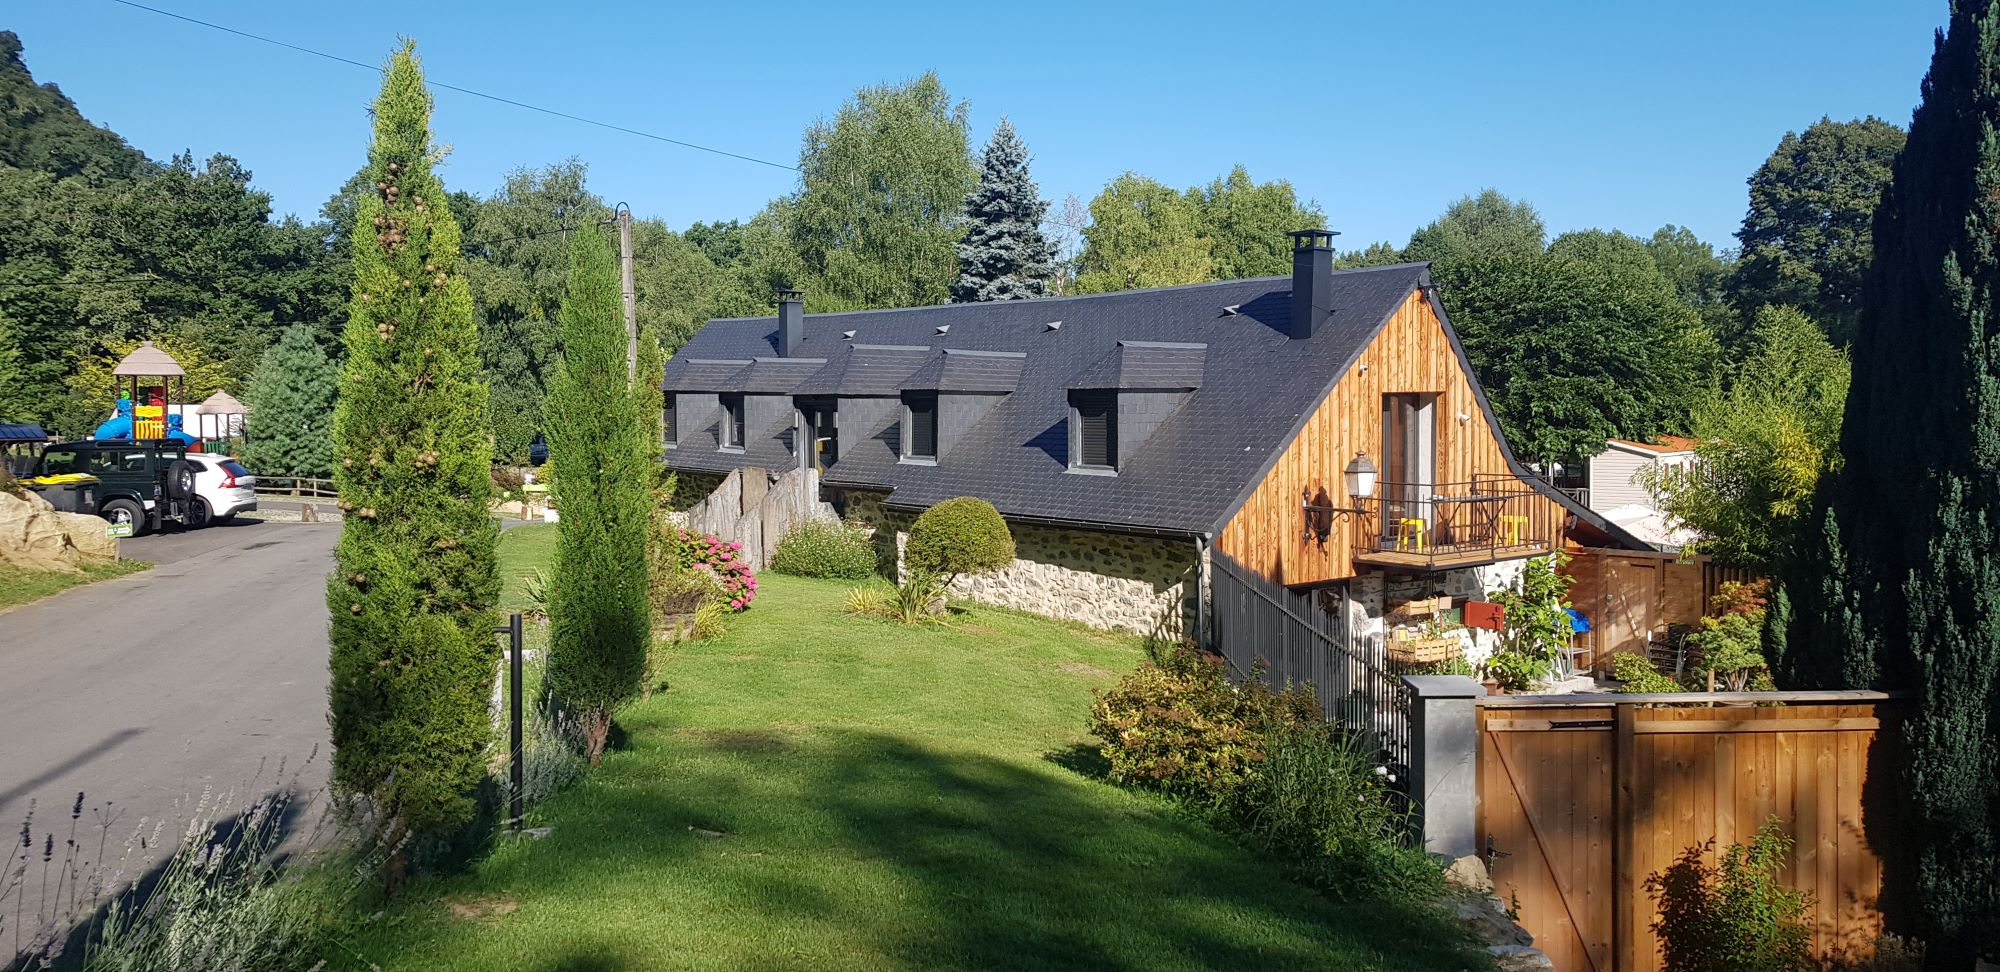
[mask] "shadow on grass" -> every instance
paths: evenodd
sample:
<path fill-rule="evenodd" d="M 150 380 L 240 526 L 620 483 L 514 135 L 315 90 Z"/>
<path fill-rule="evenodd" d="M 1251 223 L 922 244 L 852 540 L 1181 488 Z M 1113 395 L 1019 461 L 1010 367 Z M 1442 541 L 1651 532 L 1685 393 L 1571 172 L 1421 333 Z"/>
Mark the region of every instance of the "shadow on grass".
<path fill-rule="evenodd" d="M 573 940 L 535 941 L 562 934 L 553 911 L 584 907 L 593 895 L 649 896 L 676 904 L 637 923 L 604 915 L 592 919 L 602 949 L 543 969 L 640 967 L 635 957 L 620 958 L 621 943 L 674 937 L 718 968 L 1094 969 L 1461 969 L 1482 967 L 1434 914 L 1402 902 L 1336 903 L 1286 880 L 1277 868 L 1194 823 L 1040 764 L 937 749 L 880 733 L 826 731 L 785 747 L 740 747 L 727 740 L 675 741 L 665 764 L 626 756 L 580 790 L 544 805 L 553 836 L 470 881 L 438 889 L 468 895 L 506 887 L 550 924 L 512 928 L 503 947 L 533 955 L 544 945 L 572 953 Z M 447 924 L 421 928 L 422 954 L 398 956 L 397 965 L 420 958 L 476 968 L 485 929 Z M 807 942 L 786 954 L 776 941 Z"/>

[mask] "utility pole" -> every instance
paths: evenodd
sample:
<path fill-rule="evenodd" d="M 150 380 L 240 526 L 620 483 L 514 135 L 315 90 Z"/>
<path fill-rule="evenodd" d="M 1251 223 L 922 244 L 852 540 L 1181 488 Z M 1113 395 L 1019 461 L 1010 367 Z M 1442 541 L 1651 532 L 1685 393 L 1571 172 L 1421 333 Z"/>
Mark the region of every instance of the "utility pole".
<path fill-rule="evenodd" d="M 628 382 L 635 382 L 638 344 L 638 334 L 636 322 L 636 293 L 634 281 L 634 259 L 631 210 L 627 204 L 619 203 L 616 210 L 620 244 L 621 284 L 624 317 L 627 337 Z"/>

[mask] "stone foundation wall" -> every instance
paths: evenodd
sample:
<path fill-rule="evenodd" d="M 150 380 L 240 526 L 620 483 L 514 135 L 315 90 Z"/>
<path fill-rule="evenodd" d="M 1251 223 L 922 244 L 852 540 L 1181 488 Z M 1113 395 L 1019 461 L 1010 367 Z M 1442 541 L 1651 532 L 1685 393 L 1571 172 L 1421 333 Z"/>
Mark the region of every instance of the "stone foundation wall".
<path fill-rule="evenodd" d="M 1180 540 L 1098 531 L 1054 528 L 1008 521 L 1017 548 L 1014 565 L 996 573 L 959 578 L 951 593 L 979 602 L 1014 608 L 1106 629 L 1145 635 L 1163 629 L 1176 632 L 1194 629 L 1196 545 L 1192 539 Z M 847 518 L 874 528 L 879 561 L 889 576 L 901 577 L 902 555 L 915 514 L 882 507 L 883 494 L 848 492 L 842 504 Z"/>

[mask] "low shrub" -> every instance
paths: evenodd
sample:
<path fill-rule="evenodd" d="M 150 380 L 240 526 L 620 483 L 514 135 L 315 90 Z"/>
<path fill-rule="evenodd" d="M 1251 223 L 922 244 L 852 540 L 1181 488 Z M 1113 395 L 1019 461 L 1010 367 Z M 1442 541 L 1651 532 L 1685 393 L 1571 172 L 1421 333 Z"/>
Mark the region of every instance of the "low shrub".
<path fill-rule="evenodd" d="M 1774 817 L 1761 826 L 1748 844 L 1730 845 L 1714 867 L 1706 863 L 1714 848 L 1714 840 L 1688 847 L 1672 865 L 1648 877 L 1644 888 L 1659 904 L 1652 926 L 1659 938 L 1667 972 L 1810 972 L 1819 968 L 1811 953 L 1812 930 L 1805 917 L 1814 900 L 1809 893 L 1784 887 L 1779 878 L 1790 867 L 1791 840 Z"/>
<path fill-rule="evenodd" d="M 983 573 L 1003 569 L 1011 564 L 1015 555 L 1015 544 L 1004 520 L 990 502 L 972 497 L 959 497 L 938 503 L 917 517 L 911 528 L 904 554 L 905 563 L 910 569 L 940 576 L 946 587 L 961 574 Z"/>
<path fill-rule="evenodd" d="M 927 573 L 913 570 L 908 572 L 902 583 L 893 586 L 873 584 L 858 587 L 849 592 L 846 601 L 847 610 L 851 614 L 883 617 L 904 624 L 942 624 L 945 620 L 945 589 L 940 579 Z"/>
<path fill-rule="evenodd" d="M 1683 686 L 1671 677 L 1659 671 L 1650 660 L 1639 654 L 1621 651 L 1612 653 L 1610 668 L 1612 677 L 1621 683 L 1620 692 L 1631 694 L 1664 694 L 1684 691 Z"/>
<path fill-rule="evenodd" d="M 1309 687 L 1276 692 L 1257 680 L 1239 688 L 1230 682 L 1222 660 L 1183 646 L 1174 650 L 1163 664 L 1145 663 L 1111 689 L 1098 691 L 1092 710 L 1091 733 L 1103 741 L 1101 751 L 1109 764 L 1112 781 L 1162 791 L 1212 806 L 1226 806 L 1264 757 L 1265 733 L 1274 726 L 1297 726 L 1320 721 L 1316 696 Z"/>
<path fill-rule="evenodd" d="M 725 595 L 723 602 L 731 611 L 745 610 L 756 596 L 758 583 L 748 562 L 741 557 L 741 541 L 723 541 L 714 536 L 701 534 L 683 527 L 676 527 L 677 541 L 675 548 L 676 562 L 682 571 L 704 571 L 713 576 Z"/>
<path fill-rule="evenodd" d="M 1309 883 L 1342 899 L 1373 894 L 1412 900 L 1431 900 L 1444 893 L 1442 870 L 1419 849 L 1407 844 L 1402 797 L 1391 788 L 1396 778 L 1371 753 L 1334 725 L 1317 722 L 1272 727 L 1264 735 L 1264 758 L 1236 791 L 1233 813 L 1252 837 Z"/>
<path fill-rule="evenodd" d="M 537 707 L 524 714 L 523 753 L 523 803 L 531 808 L 550 796 L 582 779 L 588 768 L 588 758 L 584 755 L 585 729 L 576 721 L 551 708 Z"/>
<path fill-rule="evenodd" d="M 1827 972 L 1925 972 L 1927 948 L 1923 942 L 1886 933 L 1874 941 L 1872 951 L 1867 957 L 1855 957 L 1844 947 L 1836 947 L 1826 964 Z"/>
<path fill-rule="evenodd" d="M 525 483 L 525 475 L 522 469 L 505 466 L 495 466 L 491 468 L 490 479 L 495 492 L 504 495 L 518 494 Z"/>
<path fill-rule="evenodd" d="M 876 558 L 872 540 L 866 528 L 858 525 L 829 520 L 811 520 L 794 526 L 780 541 L 770 564 L 770 570 L 797 576 L 858 580 L 875 575 Z"/>

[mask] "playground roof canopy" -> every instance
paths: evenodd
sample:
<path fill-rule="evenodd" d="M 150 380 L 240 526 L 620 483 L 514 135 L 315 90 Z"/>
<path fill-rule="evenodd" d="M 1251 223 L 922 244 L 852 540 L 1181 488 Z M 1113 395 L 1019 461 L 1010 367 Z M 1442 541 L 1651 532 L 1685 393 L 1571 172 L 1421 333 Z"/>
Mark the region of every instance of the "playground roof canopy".
<path fill-rule="evenodd" d="M 43 442 L 49 437 L 40 425 L 31 423 L 16 424 L 0 422 L 0 443 Z"/>
<path fill-rule="evenodd" d="M 223 391 L 218 391 L 199 404 L 198 409 L 200 413 L 213 415 L 242 414 L 247 412 L 246 407 L 236 398 Z"/>
<path fill-rule="evenodd" d="M 162 377 L 185 376 L 186 372 L 173 357 L 156 347 L 149 339 L 120 361 L 111 374 L 115 376 L 158 376 Z"/>

